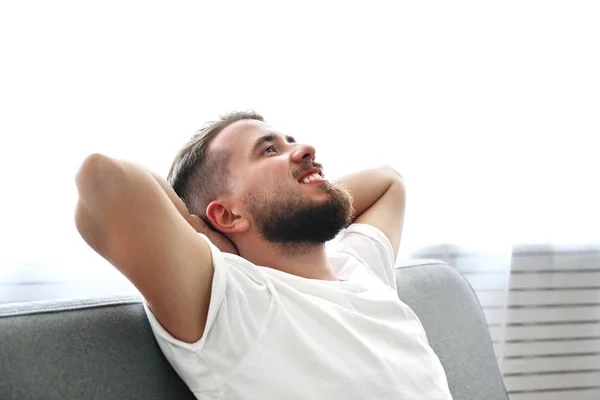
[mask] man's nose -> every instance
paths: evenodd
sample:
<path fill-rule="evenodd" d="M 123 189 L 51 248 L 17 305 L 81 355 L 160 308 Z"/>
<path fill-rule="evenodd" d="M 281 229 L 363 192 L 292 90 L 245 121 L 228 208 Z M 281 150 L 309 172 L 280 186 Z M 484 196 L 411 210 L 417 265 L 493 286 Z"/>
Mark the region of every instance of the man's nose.
<path fill-rule="evenodd" d="M 316 150 L 313 146 L 305 144 L 299 144 L 292 154 L 292 160 L 299 163 L 307 161 L 313 161 L 315 157 Z"/>

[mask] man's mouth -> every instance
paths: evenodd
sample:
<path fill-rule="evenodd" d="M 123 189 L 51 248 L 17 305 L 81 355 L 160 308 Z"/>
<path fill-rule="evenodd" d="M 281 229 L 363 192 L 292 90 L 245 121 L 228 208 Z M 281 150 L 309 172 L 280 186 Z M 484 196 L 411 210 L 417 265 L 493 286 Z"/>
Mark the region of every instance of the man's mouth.
<path fill-rule="evenodd" d="M 303 172 L 298 179 L 298 182 L 302 184 L 306 184 L 317 181 L 324 181 L 324 176 L 320 167 L 314 167 L 310 169 Z"/>
<path fill-rule="evenodd" d="M 318 173 L 314 173 L 307 176 L 300 180 L 300 183 L 305 184 L 306 184 L 317 181 L 324 181 L 324 178 Z"/>

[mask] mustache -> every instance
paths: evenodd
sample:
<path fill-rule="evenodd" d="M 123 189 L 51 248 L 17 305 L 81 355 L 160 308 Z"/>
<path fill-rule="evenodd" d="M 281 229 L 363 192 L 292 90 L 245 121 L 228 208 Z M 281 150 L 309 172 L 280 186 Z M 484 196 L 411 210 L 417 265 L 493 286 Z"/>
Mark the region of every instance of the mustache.
<path fill-rule="evenodd" d="M 319 163 L 314 162 L 310 162 L 312 163 L 307 164 L 297 171 L 296 177 L 297 176 L 298 177 L 302 175 L 305 172 L 309 170 L 315 168 L 319 168 L 322 172 L 323 170 L 323 165 Z"/>

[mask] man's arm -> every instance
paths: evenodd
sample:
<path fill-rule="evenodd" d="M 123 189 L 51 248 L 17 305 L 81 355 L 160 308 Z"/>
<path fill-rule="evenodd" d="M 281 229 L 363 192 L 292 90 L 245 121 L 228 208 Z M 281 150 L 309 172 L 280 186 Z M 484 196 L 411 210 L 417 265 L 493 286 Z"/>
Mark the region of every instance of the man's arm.
<path fill-rule="evenodd" d="M 134 164 L 93 153 L 83 163 L 76 176 L 79 199 L 75 215 L 76 226 L 83 239 L 97 252 L 111 263 L 132 282 L 145 298 L 150 308 L 161 324 L 172 336 L 189 343 L 197 341 L 203 335 L 210 299 L 213 273 L 212 256 L 209 246 L 196 232 L 191 224 L 192 219 L 185 206 L 163 179 Z"/>
<path fill-rule="evenodd" d="M 403 227 L 405 207 L 405 188 L 401 175 L 388 165 L 378 167 L 358 172 L 333 180 L 332 183 L 339 184 L 349 189 L 354 199 L 353 204 L 355 211 L 355 218 L 354 223 L 362 223 L 374 226 L 383 232 L 391 242 L 394 250 L 394 256 L 397 256 Z"/>

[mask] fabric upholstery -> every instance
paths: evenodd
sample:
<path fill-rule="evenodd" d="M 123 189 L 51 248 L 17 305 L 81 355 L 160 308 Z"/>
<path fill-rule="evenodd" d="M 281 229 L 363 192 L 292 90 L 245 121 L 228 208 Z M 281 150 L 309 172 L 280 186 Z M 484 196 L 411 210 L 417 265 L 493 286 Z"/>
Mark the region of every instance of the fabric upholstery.
<path fill-rule="evenodd" d="M 139 299 L 125 299 L 121 302 L 108 298 L 105 306 L 101 301 L 81 304 L 71 301 L 38 302 L 34 305 L 24 308 L 25 315 L 14 314 L 20 307 L 0 306 L 0 312 L 9 315 L 0 318 L 0 399 L 45 399 L 49 400 L 106 399 L 195 399 L 164 358 L 154 339 Z"/>
<path fill-rule="evenodd" d="M 454 400 L 469 399 L 504 400 L 508 399 L 502 376 L 497 363 L 485 317 L 477 297 L 465 278 L 457 271 L 448 265 L 435 260 L 422 260 L 409 263 L 397 269 L 396 277 L 399 298 L 412 308 L 421 321 L 428 337 L 429 343 L 440 359 L 446 373 L 450 390 Z"/>

